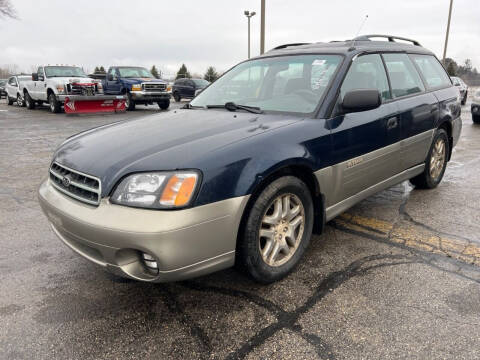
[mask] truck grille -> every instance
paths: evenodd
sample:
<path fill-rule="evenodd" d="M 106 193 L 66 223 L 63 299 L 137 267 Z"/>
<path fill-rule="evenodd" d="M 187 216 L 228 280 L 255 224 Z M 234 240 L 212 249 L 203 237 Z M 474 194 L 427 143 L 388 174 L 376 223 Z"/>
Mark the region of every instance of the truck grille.
<path fill-rule="evenodd" d="M 147 92 L 162 92 L 166 91 L 166 89 L 167 85 L 162 83 L 142 83 L 142 89 Z"/>
<path fill-rule="evenodd" d="M 91 96 L 95 95 L 96 90 L 96 86 L 92 84 L 93 85 L 75 84 L 67 84 L 67 93 L 71 95 L 78 95 Z"/>
<path fill-rule="evenodd" d="M 51 166 L 50 171 L 50 179 L 54 187 L 65 194 L 77 200 L 93 205 L 98 205 L 101 197 L 101 184 L 99 179 L 94 177 L 74 170 L 54 162 Z"/>

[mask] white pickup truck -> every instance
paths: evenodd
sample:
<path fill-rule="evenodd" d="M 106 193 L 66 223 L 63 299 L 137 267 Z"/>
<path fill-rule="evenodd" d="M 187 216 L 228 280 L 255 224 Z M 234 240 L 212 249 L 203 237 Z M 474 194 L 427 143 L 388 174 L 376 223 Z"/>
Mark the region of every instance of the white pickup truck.
<path fill-rule="evenodd" d="M 103 94 L 103 89 L 101 81 L 92 79 L 87 76 L 81 68 L 73 66 L 54 66 L 48 65 L 46 66 L 39 66 L 37 72 L 32 74 L 32 80 L 22 83 L 21 90 L 24 96 L 25 104 L 28 109 L 34 109 L 37 104 L 48 102 L 51 112 L 56 113 L 60 112 L 66 96 L 71 95 L 80 95 L 93 96 L 99 94 Z"/>

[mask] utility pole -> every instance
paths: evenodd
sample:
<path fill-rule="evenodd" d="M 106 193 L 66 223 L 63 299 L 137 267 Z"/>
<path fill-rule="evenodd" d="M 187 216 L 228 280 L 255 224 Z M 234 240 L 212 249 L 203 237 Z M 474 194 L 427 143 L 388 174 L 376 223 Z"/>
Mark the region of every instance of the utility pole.
<path fill-rule="evenodd" d="M 260 54 L 263 54 L 265 51 L 265 0 L 261 0 L 261 25 L 260 44 Z"/>
<path fill-rule="evenodd" d="M 251 17 L 252 17 L 257 13 L 255 12 L 250 12 L 247 10 L 243 12 L 248 19 L 248 59 L 250 59 L 250 37 L 251 39 L 250 32 L 250 21 Z"/>
<path fill-rule="evenodd" d="M 443 57 L 442 61 L 445 66 L 446 55 L 448 43 L 449 34 L 451 19 L 452 8 L 453 4 L 453 0 L 450 0 L 450 4 L 449 11 L 447 27 L 445 41 L 443 56 Z"/>

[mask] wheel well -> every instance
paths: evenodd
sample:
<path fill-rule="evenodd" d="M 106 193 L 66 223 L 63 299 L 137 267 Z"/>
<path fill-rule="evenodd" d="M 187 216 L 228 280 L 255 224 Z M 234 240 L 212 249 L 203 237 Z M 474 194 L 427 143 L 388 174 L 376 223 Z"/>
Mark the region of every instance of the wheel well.
<path fill-rule="evenodd" d="M 49 97 L 51 93 L 54 93 L 52 89 L 48 88 L 47 91 L 47 100 L 48 98 Z"/>
<path fill-rule="evenodd" d="M 444 121 L 439 127 L 439 129 L 443 129 L 447 132 L 447 136 L 449 141 L 449 148 L 448 161 L 450 160 L 452 152 L 453 145 L 452 126 L 450 122 L 448 121 Z"/>
<path fill-rule="evenodd" d="M 311 169 L 306 166 L 298 165 L 291 165 L 279 169 L 262 179 L 260 183 L 256 185 L 252 192 L 249 200 L 244 210 L 237 234 L 237 247 L 238 249 L 239 240 L 243 235 L 244 226 L 251 208 L 262 191 L 271 183 L 277 179 L 284 176 L 293 176 L 298 178 L 306 184 L 311 193 L 314 206 L 314 223 L 313 232 L 316 234 L 322 234 L 325 224 L 325 211 L 324 206 L 325 202 L 317 181 Z"/>

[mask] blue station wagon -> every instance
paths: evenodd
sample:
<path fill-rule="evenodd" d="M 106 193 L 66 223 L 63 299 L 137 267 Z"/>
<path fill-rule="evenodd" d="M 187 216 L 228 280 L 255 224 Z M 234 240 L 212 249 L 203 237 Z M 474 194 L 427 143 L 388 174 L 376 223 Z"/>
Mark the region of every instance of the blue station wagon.
<path fill-rule="evenodd" d="M 298 263 L 307 249 L 313 232 L 322 233 L 325 223 L 368 196 L 406 180 L 420 188 L 434 189 L 440 182 L 461 130 L 459 93 L 435 55 L 415 41 L 391 36 L 368 35 L 341 42 L 282 45 L 260 56 L 238 64 L 207 88 L 182 109 L 98 127 L 69 138 L 55 151 L 47 178 L 39 188 L 39 201 L 57 236 L 74 251 L 118 275 L 150 282 L 178 281 L 238 265 L 258 282 L 269 283 L 285 277 Z"/>

